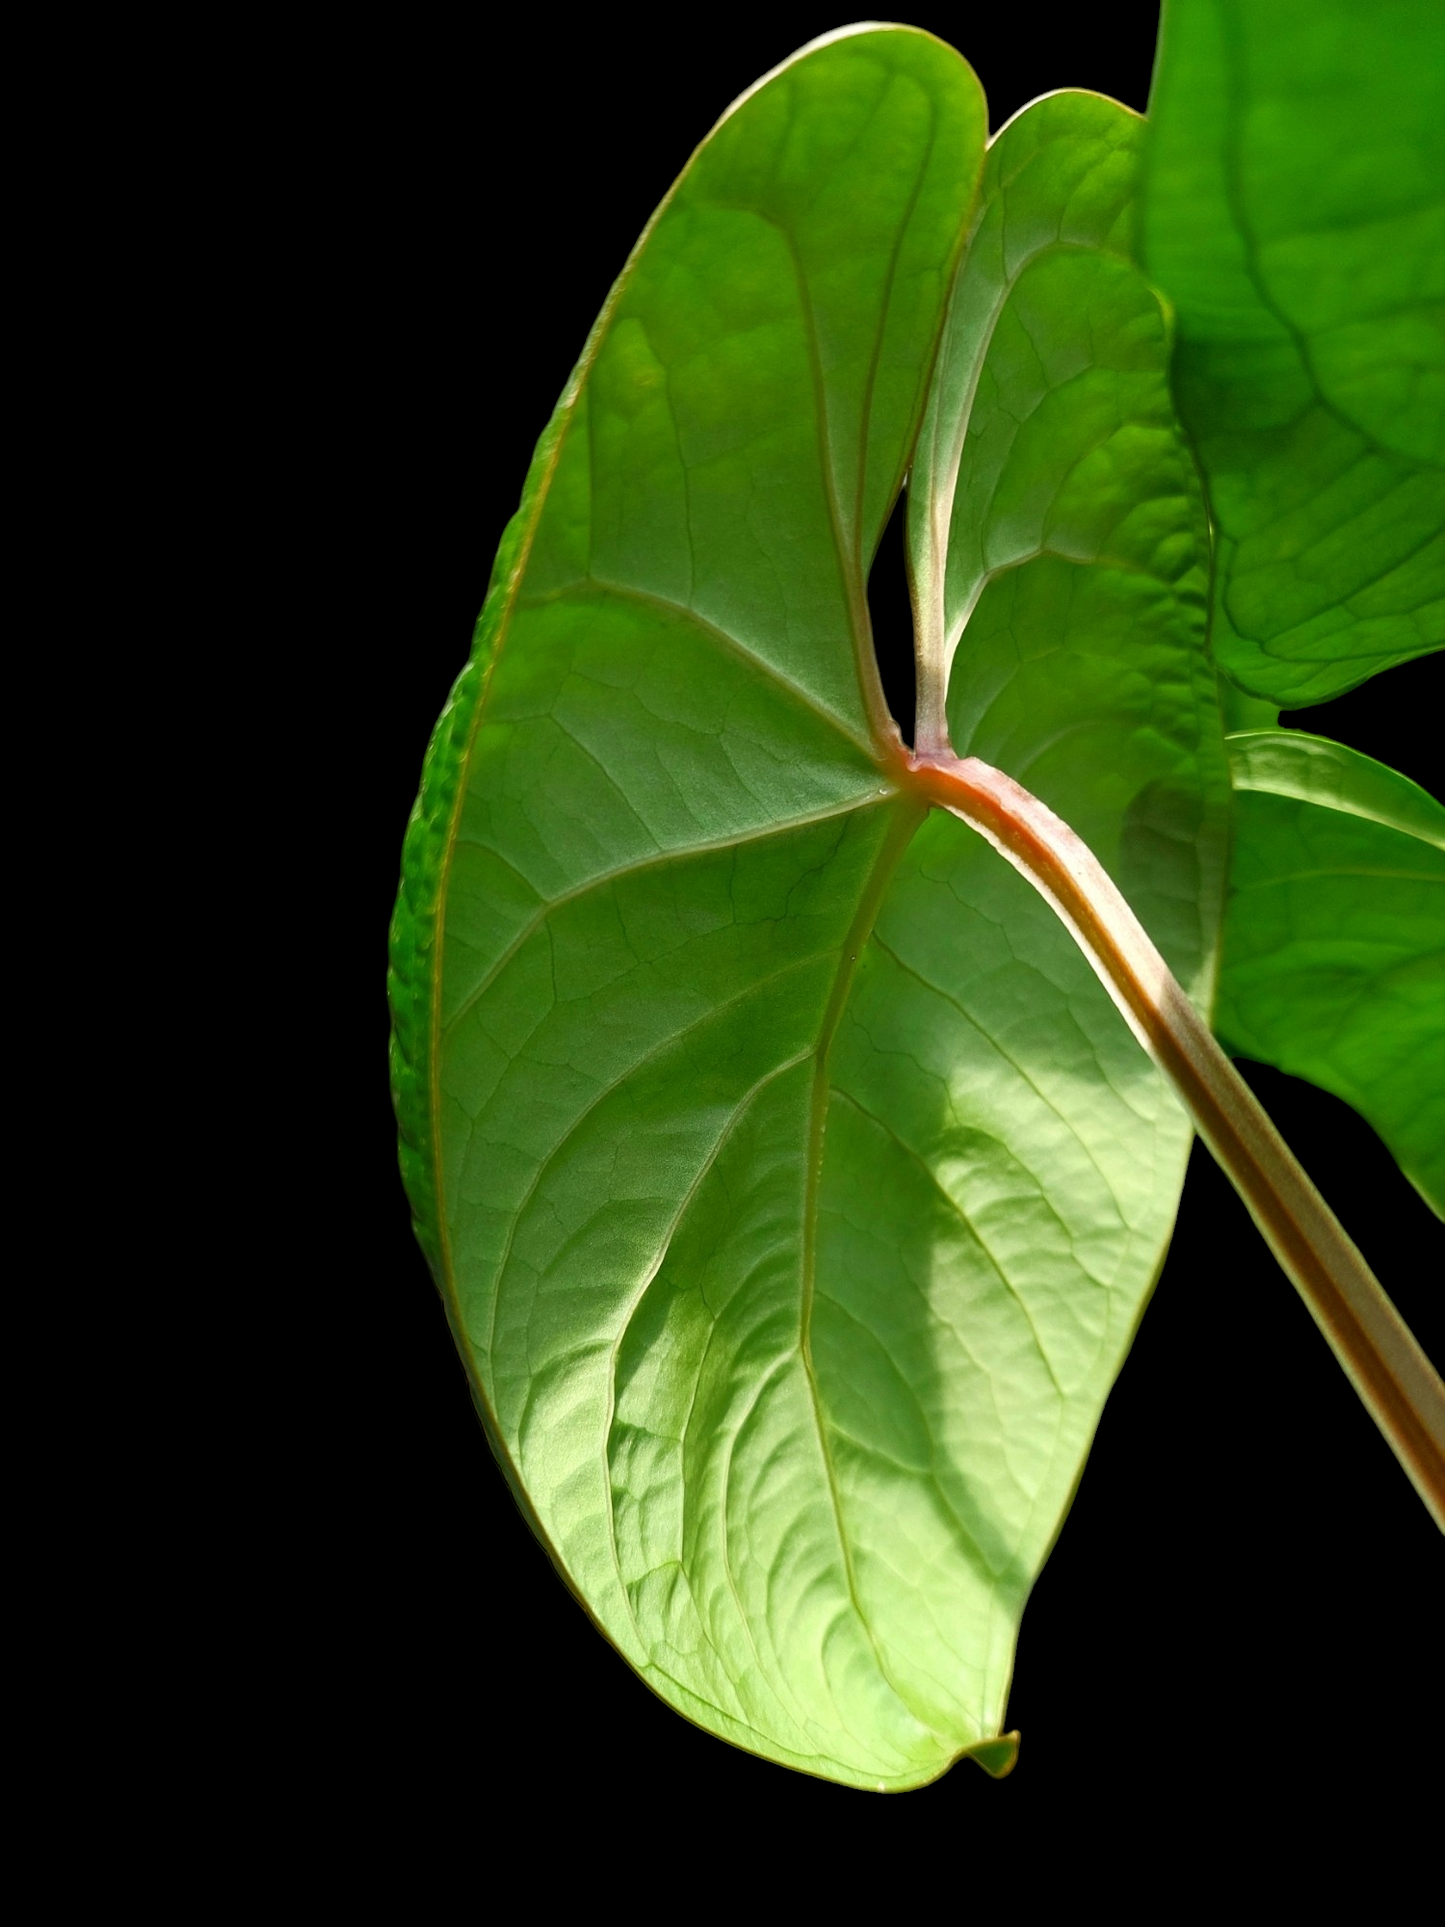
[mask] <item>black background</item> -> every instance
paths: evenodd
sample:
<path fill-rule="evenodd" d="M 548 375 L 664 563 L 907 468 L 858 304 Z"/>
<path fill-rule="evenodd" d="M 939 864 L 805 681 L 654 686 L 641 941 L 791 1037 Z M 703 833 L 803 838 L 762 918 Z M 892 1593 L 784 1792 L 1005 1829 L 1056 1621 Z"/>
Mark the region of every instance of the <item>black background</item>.
<path fill-rule="evenodd" d="M 1439 1536 L 1227 1186 L 1196 1151 L 1170 1260 L 1102 1424 L 1080 1492 L 1025 1616 L 1008 1719 L 1024 1733 L 1018 1771 L 997 1785 L 968 1763 L 923 1792 L 881 1800 L 787 1773 L 698 1732 L 653 1698 L 587 1623 L 526 1529 L 488 1453 L 398 1185 L 385 1069 L 384 942 L 404 826 L 429 730 L 465 654 L 498 534 L 515 504 L 532 446 L 634 237 L 695 143 L 738 92 L 792 49 L 845 17 L 783 6 L 751 18 L 562 16 L 540 7 L 503 27 L 384 16 L 291 64 L 280 55 L 248 138 L 280 187 L 259 201 L 268 324 L 285 343 L 288 433 L 276 456 L 307 587 L 292 598 L 278 678 L 304 691 L 306 753 L 323 771 L 302 802 L 300 829 L 332 851 L 308 914 L 319 946 L 313 1016 L 324 1065 L 299 1153 L 312 1175 L 293 1205 L 300 1229 L 267 1288 L 275 1319 L 279 1463 L 258 1487 L 257 1614 L 269 1654 L 277 1771 L 341 1805 L 380 1841 L 424 1808 L 438 1854 L 469 1854 L 515 1825 L 615 1833 L 619 1858 L 690 1840 L 704 1868 L 800 1840 L 846 1845 L 865 1867 L 906 1843 L 978 1894 L 976 1855 L 1047 1846 L 1066 1812 L 1098 1830 L 1101 1878 L 1121 1896 L 1145 1877 L 1118 1849 L 1134 1823 L 1289 1845 L 1299 1795 L 1368 1803 L 1376 1845 L 1393 1840 L 1422 1786 L 1418 1746 L 1441 1722 Z M 1371 1134 L 1342 1104 L 1260 1071 L 1263 1097 L 1429 1347 L 1440 1356 L 1443 1233 Z M 1127 4 L 1044 23 L 1032 9 L 913 16 L 974 60 L 997 125 L 1040 91 L 1078 84 L 1146 105 L 1156 10 Z M 1437 663 L 1396 671 L 1310 721 L 1440 788 L 1438 756 L 1419 719 L 1440 713 Z M 905 642 L 901 581 L 886 556 L 873 592 L 882 649 Z"/>

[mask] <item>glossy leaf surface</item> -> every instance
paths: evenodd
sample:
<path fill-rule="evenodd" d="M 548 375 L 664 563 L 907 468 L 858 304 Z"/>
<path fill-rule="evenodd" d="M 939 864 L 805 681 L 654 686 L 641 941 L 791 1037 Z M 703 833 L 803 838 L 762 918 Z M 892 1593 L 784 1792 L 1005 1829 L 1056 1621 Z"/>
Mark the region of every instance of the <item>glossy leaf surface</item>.
<path fill-rule="evenodd" d="M 907 465 L 982 158 L 983 104 L 969 69 L 928 35 L 886 28 L 833 36 L 747 94 L 697 153 L 620 280 L 541 447 L 499 560 L 471 664 L 436 735 L 408 842 L 393 948 L 398 1106 L 409 1191 L 489 1433 L 544 1543 L 602 1628 L 654 1689 L 695 1720 L 768 1757 L 862 1787 L 915 1786 L 972 1749 L 995 1771 L 1012 1758 L 1001 1729 L 1017 1624 L 1168 1240 L 1190 1132 L 1181 1112 L 1050 911 L 973 832 L 915 800 L 878 694 L 863 594 L 869 562 Z M 1078 820 L 1185 977 L 1208 984 L 1222 862 L 1226 775 L 1204 637 L 1199 503 L 1168 412 L 1162 313 L 1121 253 L 1071 249 L 1019 273 L 983 361 L 988 433 L 949 533 L 964 554 L 1020 524 L 975 606 L 955 668 L 954 726 Z M 1058 420 L 1050 439 L 1010 452 L 1002 418 L 1015 403 Z M 1029 207 L 1057 232 L 1065 214 L 1045 172 Z M 1036 136 L 1026 116 L 994 150 L 1005 162 Z M 983 206 L 1011 191 L 994 161 Z M 1101 107 L 1116 151 L 1123 110 Z"/>
<path fill-rule="evenodd" d="M 1228 740 L 1238 801 L 1217 1028 L 1228 1049 L 1307 1079 L 1347 1101 L 1369 1121 L 1436 1212 L 1445 1217 L 1445 808 L 1406 778 L 1357 752 L 1302 732 L 1271 730 L 1235 735 Z"/>
<path fill-rule="evenodd" d="M 1214 645 L 1222 665 L 1248 690 L 1290 708 L 1324 700 L 1445 641 L 1445 13 L 1436 0 L 1384 0 L 1363 10 L 1351 0 L 1174 0 L 1166 8 L 1155 84 L 1144 230 L 1146 267 L 1178 309 L 1177 398 L 1206 473 L 1219 540 Z"/>

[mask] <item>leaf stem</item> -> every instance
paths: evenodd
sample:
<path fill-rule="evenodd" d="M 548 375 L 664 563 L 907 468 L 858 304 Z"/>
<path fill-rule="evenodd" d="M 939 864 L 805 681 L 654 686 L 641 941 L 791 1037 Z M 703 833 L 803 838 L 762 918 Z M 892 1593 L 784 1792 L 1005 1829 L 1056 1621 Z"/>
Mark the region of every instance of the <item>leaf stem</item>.
<path fill-rule="evenodd" d="M 938 751 L 909 758 L 907 781 L 983 835 L 1049 903 L 1070 931 L 1140 1042 L 1169 1077 L 1280 1264 L 1296 1287 L 1360 1397 L 1441 1529 L 1445 1531 L 1445 1386 L 1365 1261 L 1185 994 L 1116 886 L 1082 840 L 1041 802 L 1006 775 L 979 760 Z"/>

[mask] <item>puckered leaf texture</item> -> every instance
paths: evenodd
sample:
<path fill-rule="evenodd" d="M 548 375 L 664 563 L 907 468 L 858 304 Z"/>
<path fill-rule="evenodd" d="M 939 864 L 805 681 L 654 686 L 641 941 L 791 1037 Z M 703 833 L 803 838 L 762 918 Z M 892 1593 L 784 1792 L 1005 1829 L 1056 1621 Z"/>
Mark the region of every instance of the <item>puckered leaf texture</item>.
<path fill-rule="evenodd" d="M 1228 1049 L 1303 1077 L 1349 1102 L 1370 1122 L 1437 1214 L 1445 1217 L 1445 809 L 1409 779 L 1342 745 L 1293 730 L 1263 730 L 1231 735 L 1228 742 L 1238 801 L 1217 1028 Z"/>
<path fill-rule="evenodd" d="M 1205 636 L 1207 574 L 1200 490 L 1170 408 L 1166 316 L 1128 256 L 1138 123 L 1111 103 L 1074 95 L 1029 109 L 984 155 L 985 104 L 970 69 L 928 34 L 869 27 L 816 42 L 741 99 L 694 156 L 619 280 L 544 438 L 500 554 L 470 663 L 437 730 L 408 839 L 393 944 L 396 1095 L 412 1206 L 494 1447 L 564 1577 L 639 1675 L 687 1716 L 762 1756 L 863 1788 L 917 1786 L 969 1751 L 1000 1772 L 1013 1755 L 1002 1729 L 1017 1626 L 1168 1242 L 1190 1127 L 1052 913 L 978 836 L 917 802 L 881 700 L 867 622 L 866 575 L 913 450 L 938 341 L 958 456 L 943 514 L 954 738 L 1027 782 L 1091 840 L 1180 974 L 1207 996 L 1221 899 L 1229 783 Z"/>

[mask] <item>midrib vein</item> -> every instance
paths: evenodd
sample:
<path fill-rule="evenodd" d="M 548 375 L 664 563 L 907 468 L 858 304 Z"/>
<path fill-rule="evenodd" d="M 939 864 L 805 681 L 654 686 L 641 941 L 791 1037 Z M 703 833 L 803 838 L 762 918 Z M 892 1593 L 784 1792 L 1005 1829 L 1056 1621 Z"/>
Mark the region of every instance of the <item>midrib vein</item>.
<path fill-rule="evenodd" d="M 1066 241 L 1056 235 L 1021 258 L 1014 270 L 1001 278 L 999 291 L 968 351 L 971 358 L 956 418 L 948 436 L 945 458 L 933 468 L 927 517 L 931 548 L 929 567 L 939 626 L 938 639 L 928 638 L 928 655 L 919 668 L 930 682 L 936 682 L 939 715 L 943 710 L 952 658 L 985 583 L 982 579 L 964 610 L 950 641 L 947 614 L 948 550 L 959 477 L 978 386 L 1000 318 L 1025 270 L 1043 255 L 1057 249 L 1111 254 L 1117 251 L 1085 242 Z M 938 392 L 942 394 L 950 361 L 954 360 L 949 337 L 953 310 L 967 278 L 969 253 L 992 205 L 1006 197 L 1002 191 L 984 203 L 964 249 L 944 325 L 939 368 L 935 377 Z M 939 660 L 933 660 L 933 649 L 940 649 Z"/>
<path fill-rule="evenodd" d="M 883 301 L 864 388 L 859 448 L 860 452 L 855 503 L 856 561 L 861 576 L 863 569 L 861 548 L 868 474 L 868 455 L 874 396 L 903 242 L 910 230 L 924 182 L 932 164 L 937 138 L 937 122 L 931 120 L 928 144 L 911 191 L 906 215 L 898 226 L 890 256 Z M 889 492 L 890 513 L 907 467 L 907 453 L 905 449 L 902 465 L 892 480 Z"/>
<path fill-rule="evenodd" d="M 805 1181 L 800 1319 L 800 1350 L 809 1391 L 850 1602 L 881 1676 L 910 1715 L 945 1744 L 947 1739 L 921 1715 L 895 1681 L 882 1654 L 859 1594 L 811 1347 L 811 1328 L 816 1276 L 818 1201 L 824 1148 L 831 1050 L 865 944 L 869 940 L 884 894 L 897 865 L 927 810 L 904 802 L 885 837 L 844 944 L 839 967 L 820 1028 L 811 1093 Z"/>
<path fill-rule="evenodd" d="M 741 1121 L 764 1090 L 807 1059 L 806 1053 L 785 1060 L 757 1080 L 738 1102 L 681 1197 L 649 1263 L 641 1275 L 624 1310 L 609 1356 L 606 1400 L 601 1436 L 610 1551 L 625 1604 L 642 1655 L 650 1662 L 653 1652 L 637 1619 L 629 1584 L 623 1570 L 617 1533 L 615 1491 L 611 1465 L 611 1439 L 616 1417 L 618 1368 L 621 1351 L 636 1314 L 666 1262 L 676 1233 Z M 767 1678 L 726 1557 L 726 1533 L 722 1540 L 727 1581 L 761 1676 Z M 706 1623 L 699 1612 L 699 1622 L 707 1633 Z"/>
<path fill-rule="evenodd" d="M 1229 84 L 1226 88 L 1226 120 L 1223 144 L 1224 197 L 1243 245 L 1244 270 L 1263 308 L 1288 338 L 1314 391 L 1317 403 L 1341 428 L 1354 435 L 1381 459 L 1391 461 L 1413 473 L 1429 472 L 1440 465 L 1394 449 L 1348 413 L 1326 393 L 1317 371 L 1311 340 L 1281 306 L 1266 281 L 1260 261 L 1260 242 L 1246 207 L 1241 152 L 1243 141 L 1242 123 L 1246 59 L 1239 24 L 1231 9 L 1220 9 L 1221 43 Z"/>
<path fill-rule="evenodd" d="M 814 812 L 750 827 L 712 839 L 702 838 L 670 848 L 662 848 L 593 875 L 554 896 L 542 900 L 495 959 L 483 977 L 445 1021 L 441 1034 L 444 1040 L 485 995 L 508 964 L 553 912 L 597 890 L 639 873 L 731 849 L 737 849 L 881 805 L 878 795 L 862 795 Z M 487 845 L 490 854 L 501 855 Z"/>
<path fill-rule="evenodd" d="M 684 620 L 698 631 L 824 721 L 835 732 L 876 760 L 878 750 L 870 739 L 857 733 L 842 717 L 744 642 L 690 606 L 637 585 L 616 582 L 592 573 L 585 580 L 606 594 L 628 600 Z"/>

